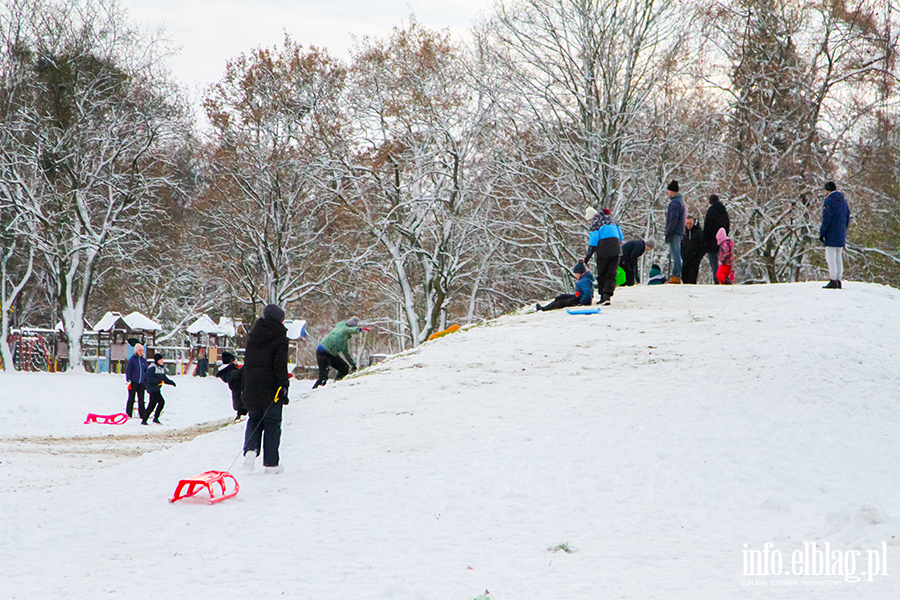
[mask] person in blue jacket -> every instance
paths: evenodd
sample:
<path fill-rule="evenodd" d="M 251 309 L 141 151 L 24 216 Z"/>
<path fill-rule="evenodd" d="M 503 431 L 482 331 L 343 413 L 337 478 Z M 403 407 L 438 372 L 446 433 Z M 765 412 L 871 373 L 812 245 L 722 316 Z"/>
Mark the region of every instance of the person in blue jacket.
<path fill-rule="evenodd" d="M 832 181 L 828 181 L 824 186 L 828 194 L 824 202 L 822 220 L 819 237 L 825 248 L 825 253 L 829 271 L 829 283 L 823 287 L 827 289 L 842 289 L 843 251 L 846 244 L 846 234 L 850 219 L 850 213 L 849 206 L 842 192 L 837 191 L 836 184 Z"/>
<path fill-rule="evenodd" d="M 588 306 L 592 304 L 594 279 L 592 274 L 587 268 L 583 260 L 579 260 L 572 271 L 576 278 L 575 289 L 575 294 L 562 294 L 556 297 L 553 301 L 542 307 L 538 302 L 536 305 L 536 311 L 546 311 L 575 306 L 580 305 Z"/>
<path fill-rule="evenodd" d="M 665 233 L 665 240 L 669 247 L 669 251 L 672 262 L 672 273 L 668 283 L 681 284 L 682 270 L 683 266 L 681 250 L 682 242 L 685 232 L 686 208 L 677 180 L 672 180 L 667 187 L 667 195 L 671 198 L 666 212 Z"/>
<path fill-rule="evenodd" d="M 595 254 L 597 265 L 596 276 L 601 297 L 599 303 L 605 305 L 609 305 L 615 290 L 617 272 L 622 252 L 622 244 L 623 236 L 620 228 L 611 215 L 610 209 L 604 209 L 600 212 L 595 212 L 589 206 L 584 216 L 591 221 L 590 227 L 588 251 L 584 259 L 585 264 L 589 264 L 590 257 Z"/>
<path fill-rule="evenodd" d="M 134 346 L 134 353 L 127 362 L 125 372 L 126 379 L 128 390 L 128 397 L 126 405 L 126 413 L 130 419 L 133 415 L 135 397 L 137 397 L 138 403 L 138 412 L 141 419 L 144 420 L 146 411 L 145 404 L 146 376 L 148 365 L 146 358 L 144 356 L 144 346 L 139 343 Z"/>

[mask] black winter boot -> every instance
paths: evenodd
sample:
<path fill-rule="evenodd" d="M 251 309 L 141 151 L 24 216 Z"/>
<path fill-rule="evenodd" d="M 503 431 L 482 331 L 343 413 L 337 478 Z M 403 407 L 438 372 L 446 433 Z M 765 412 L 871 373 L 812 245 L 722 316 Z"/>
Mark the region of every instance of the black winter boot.
<path fill-rule="evenodd" d="M 829 282 L 827 285 L 823 286 L 823 289 L 838 289 L 839 285 L 838 284 L 835 280 L 829 280 Z"/>
<path fill-rule="evenodd" d="M 535 306 L 536 312 L 539 312 L 543 310 L 543 309 L 538 302 Z"/>
<path fill-rule="evenodd" d="M 837 287 L 838 289 L 842 289 L 842 282 L 839 280 L 837 280 Z"/>

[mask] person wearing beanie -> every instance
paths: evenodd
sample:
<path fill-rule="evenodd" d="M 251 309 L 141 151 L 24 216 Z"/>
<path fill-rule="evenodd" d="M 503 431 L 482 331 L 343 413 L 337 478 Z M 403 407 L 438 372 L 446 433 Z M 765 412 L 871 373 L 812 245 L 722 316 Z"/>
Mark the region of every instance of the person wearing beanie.
<path fill-rule="evenodd" d="M 263 318 L 265 319 L 274 321 L 280 323 L 284 321 L 285 317 L 285 312 L 281 308 L 274 304 L 268 304 L 263 311 Z"/>
<path fill-rule="evenodd" d="M 239 421 L 241 417 L 248 413 L 242 402 L 242 390 L 243 376 L 241 366 L 236 363 L 236 358 L 232 353 L 225 351 L 222 356 L 222 364 L 217 371 L 216 376 L 226 383 L 231 391 L 233 408 L 236 412 L 235 421 Z"/>
<path fill-rule="evenodd" d="M 360 327 L 360 319 L 354 316 L 347 320 L 336 325 L 322 340 L 316 350 L 316 356 L 319 373 L 318 380 L 313 384 L 313 389 L 327 384 L 330 367 L 336 368 L 337 372 L 336 382 L 343 379 L 348 373 L 357 369 L 355 361 L 349 349 L 349 338 L 353 335 L 370 329 Z M 346 361 L 341 357 L 342 353 L 346 357 Z"/>
<path fill-rule="evenodd" d="M 620 227 L 611 216 L 607 208 L 593 216 L 590 226 L 588 251 L 584 259 L 585 264 L 589 264 L 590 257 L 596 253 L 596 276 L 601 297 L 599 303 L 609 306 L 616 287 L 616 276 L 622 251 L 621 244 L 623 237 Z"/>
<path fill-rule="evenodd" d="M 593 217 L 597 214 L 597 211 L 593 208 L 589 206 L 585 209 L 585 220 L 590 221 L 594 218 Z"/>
<path fill-rule="evenodd" d="M 633 286 L 640 283 L 639 260 L 646 250 L 653 250 L 655 243 L 652 238 L 647 240 L 638 239 L 627 242 L 622 245 L 622 254 L 620 264 L 624 271 L 626 278 L 624 286 Z"/>
<path fill-rule="evenodd" d="M 572 270 L 576 280 L 574 294 L 560 294 L 553 301 L 542 307 L 538 302 L 536 305 L 536 311 L 547 311 L 579 305 L 590 306 L 593 299 L 593 288 L 594 278 L 583 260 L 579 260 Z"/>
<path fill-rule="evenodd" d="M 693 216 L 688 216 L 685 221 L 685 235 L 682 241 L 683 273 L 682 278 L 682 282 L 686 284 L 697 284 L 700 266 L 705 252 L 705 241 L 703 238 L 703 231 Z"/>
<path fill-rule="evenodd" d="M 150 365 L 147 371 L 147 388 L 149 392 L 149 403 L 146 411 L 142 417 L 142 425 L 148 425 L 147 420 L 154 413 L 153 424 L 161 425 L 159 418 L 165 405 L 165 401 L 162 395 L 161 389 L 163 384 L 167 384 L 176 387 L 175 383 L 165 374 L 164 357 L 161 353 L 155 353 L 153 357 L 153 364 Z"/>
<path fill-rule="evenodd" d="M 825 248 L 825 252 L 829 273 L 829 283 L 824 286 L 825 289 L 842 289 L 843 253 L 846 242 L 846 235 L 850 219 L 849 205 L 842 192 L 838 191 L 836 185 L 833 181 L 829 181 L 824 185 L 827 193 L 823 207 L 822 222 L 820 228 L 819 238 Z"/>
<path fill-rule="evenodd" d="M 716 278 L 719 284 L 730 284 L 734 282 L 733 257 L 734 243 L 727 235 L 724 228 L 720 228 L 716 234 L 716 238 L 719 244 L 719 249 L 718 260 L 719 266 L 717 272 Z"/>
<path fill-rule="evenodd" d="M 685 230 L 686 207 L 682 196 L 679 191 L 678 181 L 672 180 L 667 187 L 667 194 L 671 198 L 666 212 L 665 233 L 665 240 L 669 247 L 669 252 L 672 262 L 672 273 L 668 283 L 681 283 L 682 265 L 681 245 Z"/>
<path fill-rule="evenodd" d="M 716 236 L 719 229 L 724 229 L 727 235 L 730 233 L 730 221 L 727 209 L 716 194 L 709 195 L 709 206 L 705 216 L 702 230 L 704 243 L 704 248 L 712 273 L 714 284 L 719 284 L 717 277 L 719 245 Z"/>
<path fill-rule="evenodd" d="M 660 285 L 666 283 L 666 279 L 665 275 L 661 271 L 659 265 L 654 263 L 651 266 L 648 276 L 648 285 Z"/>
<path fill-rule="evenodd" d="M 255 461 L 262 450 L 263 464 L 266 474 L 277 474 L 283 472 L 279 456 L 283 407 L 288 404 L 289 377 L 288 366 L 289 345 L 286 328 L 283 323 L 284 311 L 274 304 L 265 307 L 262 318 L 258 319 L 249 333 L 244 355 L 242 403 L 247 411 L 248 417 L 243 446 L 244 458 L 243 468 L 248 471 L 255 470 Z"/>

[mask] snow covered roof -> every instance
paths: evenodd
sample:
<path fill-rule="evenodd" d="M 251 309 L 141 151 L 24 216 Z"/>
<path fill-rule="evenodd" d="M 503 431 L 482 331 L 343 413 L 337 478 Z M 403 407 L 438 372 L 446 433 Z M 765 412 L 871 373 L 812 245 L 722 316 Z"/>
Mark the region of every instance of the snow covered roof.
<path fill-rule="evenodd" d="M 114 329 L 157 331 L 163 329 L 160 325 L 148 317 L 136 311 L 124 316 L 117 312 L 107 312 L 99 322 L 94 327 L 94 331 L 110 331 Z"/>
<path fill-rule="evenodd" d="M 237 334 L 237 329 L 233 319 L 229 318 L 223 316 L 219 319 L 218 328 L 219 333 L 228 337 L 233 337 Z"/>
<path fill-rule="evenodd" d="M 203 332 L 206 333 L 218 333 L 218 325 L 209 317 L 205 314 L 203 314 L 192 324 L 186 328 L 189 334 L 194 334 Z"/>
<path fill-rule="evenodd" d="M 287 337 L 294 340 L 299 339 L 306 339 L 308 336 L 305 326 L 307 322 L 304 320 L 287 320 L 283 323 L 287 329 Z"/>
<path fill-rule="evenodd" d="M 205 314 L 204 314 L 186 329 L 189 334 L 206 333 L 210 333 L 232 337 L 236 336 L 236 328 L 233 319 L 226 317 L 221 317 L 218 324 Z"/>

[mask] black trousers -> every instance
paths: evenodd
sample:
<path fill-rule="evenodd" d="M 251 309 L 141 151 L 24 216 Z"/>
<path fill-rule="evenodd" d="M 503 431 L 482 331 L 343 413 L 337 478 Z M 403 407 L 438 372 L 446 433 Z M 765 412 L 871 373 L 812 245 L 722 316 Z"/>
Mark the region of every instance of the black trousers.
<path fill-rule="evenodd" d="M 620 255 L 608 257 L 597 257 L 597 271 L 596 275 L 601 298 L 611 298 L 615 292 L 617 271 L 620 260 Z"/>
<path fill-rule="evenodd" d="M 244 453 L 252 450 L 263 455 L 263 466 L 270 467 L 278 466 L 280 462 L 279 450 L 281 435 L 281 428 L 283 404 L 280 402 L 271 404 L 265 411 L 250 410 L 245 432 Z"/>
<path fill-rule="evenodd" d="M 624 286 L 633 286 L 637 283 L 640 283 L 638 264 L 637 259 L 631 260 L 627 259 L 623 256 L 620 261 L 620 265 L 623 269 L 626 276 L 626 280 Z"/>
<path fill-rule="evenodd" d="M 329 367 L 335 368 L 338 372 L 336 380 L 340 380 L 349 373 L 349 365 L 341 357 L 332 355 L 326 351 L 317 348 L 316 354 L 316 358 L 319 370 L 319 376 L 318 381 L 322 384 L 327 382 L 329 371 Z"/>
<path fill-rule="evenodd" d="M 553 301 L 542 307 L 542 310 L 553 310 L 575 306 L 579 304 L 578 297 L 573 294 L 561 294 L 554 299 Z"/>
<path fill-rule="evenodd" d="M 131 382 L 128 392 L 128 397 L 126 405 L 126 413 L 131 419 L 133 416 L 135 396 L 137 396 L 139 417 L 143 420 L 147 412 L 145 406 L 145 384 Z"/>
<path fill-rule="evenodd" d="M 154 421 L 158 421 L 165 405 L 165 401 L 160 390 L 151 390 L 149 394 L 149 403 L 145 413 L 142 417 L 142 421 L 147 421 L 155 409 Z"/>
<path fill-rule="evenodd" d="M 696 284 L 698 279 L 700 266 L 704 254 L 695 252 L 690 254 L 684 254 L 684 258 L 681 278 L 683 283 L 688 284 Z"/>

